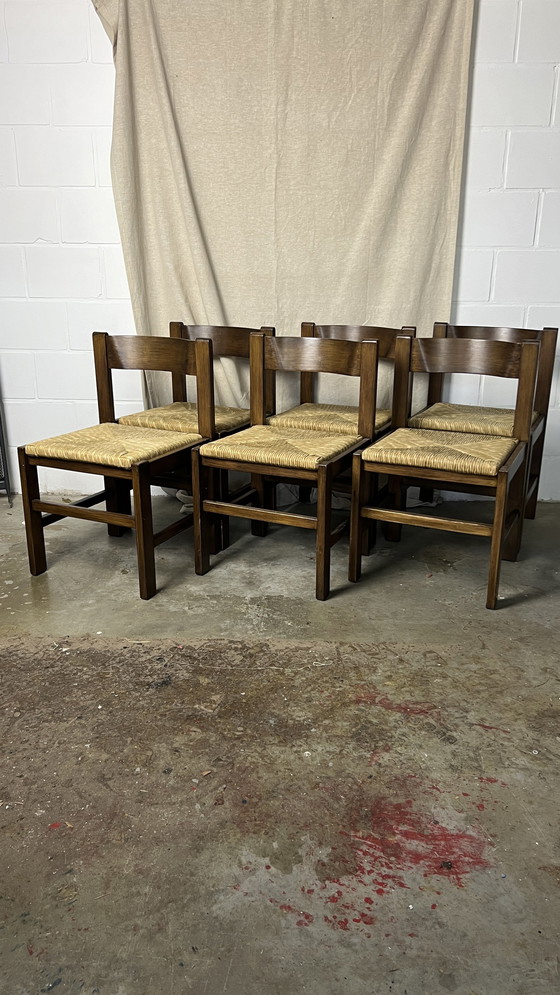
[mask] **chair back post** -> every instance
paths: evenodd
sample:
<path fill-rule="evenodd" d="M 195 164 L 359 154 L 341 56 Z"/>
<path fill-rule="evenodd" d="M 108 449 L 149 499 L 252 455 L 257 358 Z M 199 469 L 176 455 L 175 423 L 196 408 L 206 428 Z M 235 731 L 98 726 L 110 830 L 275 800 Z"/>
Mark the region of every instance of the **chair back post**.
<path fill-rule="evenodd" d="M 409 336 L 398 336 L 396 341 L 392 408 L 392 428 L 406 427 L 410 413 L 412 390 L 411 359 L 413 338 Z"/>
<path fill-rule="evenodd" d="M 99 419 L 99 423 L 116 422 L 114 403 L 114 398 L 112 378 L 108 360 L 107 349 L 108 333 L 95 331 L 92 335 Z"/>
<path fill-rule="evenodd" d="M 302 372 L 300 375 L 300 404 L 309 403 L 314 403 L 315 397 L 315 374 L 308 372 Z M 314 322 L 301 322 L 301 337 L 315 337 L 316 333 L 316 326 Z"/>
<path fill-rule="evenodd" d="M 441 402 L 443 394 L 444 374 L 433 373 L 429 374 L 428 385 L 427 406 L 431 406 L 434 404 Z M 433 339 L 441 339 L 447 337 L 449 325 L 443 322 L 435 322 L 433 328 Z"/>
<path fill-rule="evenodd" d="M 358 433 L 361 437 L 374 440 L 375 432 L 375 422 L 377 391 L 378 357 L 378 342 L 374 340 L 366 340 L 361 344 L 360 367 L 360 376 L 358 422 Z"/>
<path fill-rule="evenodd" d="M 250 417 L 251 425 L 264 425 L 266 421 L 266 395 L 265 384 L 266 380 L 265 369 L 265 334 L 256 331 L 250 337 Z"/>
<path fill-rule="evenodd" d="M 179 373 L 172 373 L 172 398 L 173 402 L 178 402 L 187 403 L 187 384 L 185 376 Z M 169 329 L 170 337 L 179 339 L 183 338 L 183 330 L 184 326 L 182 322 L 172 321 L 169 325 Z"/>
<path fill-rule="evenodd" d="M 513 436 L 523 442 L 527 442 L 530 438 L 539 361 L 540 343 L 534 340 L 525 342 L 520 344 L 519 374 L 516 404 L 513 429 Z"/>
<path fill-rule="evenodd" d="M 197 400 L 198 433 L 206 439 L 216 439 L 214 388 L 213 363 L 213 349 L 211 340 L 200 338 L 195 341 Z"/>
<path fill-rule="evenodd" d="M 539 365 L 535 398 L 535 409 L 546 418 L 548 411 L 558 334 L 558 328 L 544 327 L 541 335 Z"/>
<path fill-rule="evenodd" d="M 274 414 L 276 410 L 276 383 L 274 371 L 265 370 L 265 400 L 266 414 Z M 276 333 L 274 326 L 262 326 L 259 334 L 263 334 L 264 336 L 275 337 Z"/>

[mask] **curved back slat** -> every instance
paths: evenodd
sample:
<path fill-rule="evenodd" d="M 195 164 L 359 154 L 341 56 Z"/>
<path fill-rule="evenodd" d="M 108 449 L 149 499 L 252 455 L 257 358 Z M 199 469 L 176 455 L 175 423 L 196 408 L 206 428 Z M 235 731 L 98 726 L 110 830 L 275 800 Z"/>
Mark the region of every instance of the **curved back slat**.
<path fill-rule="evenodd" d="M 515 343 L 522 343 L 528 341 L 537 341 L 541 344 L 534 405 L 536 411 L 545 418 L 548 411 L 554 366 L 558 333 L 558 328 L 546 327 L 542 329 L 532 329 L 502 326 L 456 325 L 445 323 L 434 323 L 434 338 L 469 339 Z M 443 377 L 431 377 L 427 404 L 432 404 L 441 400 L 443 385 Z"/>

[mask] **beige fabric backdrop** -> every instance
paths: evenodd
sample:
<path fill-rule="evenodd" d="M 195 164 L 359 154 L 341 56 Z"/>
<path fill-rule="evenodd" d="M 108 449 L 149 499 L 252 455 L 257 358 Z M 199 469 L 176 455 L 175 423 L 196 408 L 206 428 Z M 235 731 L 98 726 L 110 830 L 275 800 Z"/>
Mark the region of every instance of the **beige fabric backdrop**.
<path fill-rule="evenodd" d="M 430 334 L 433 322 L 449 316 L 457 227 L 473 0 L 92 0 L 114 44 L 116 84 L 112 161 L 114 191 L 138 333 L 166 335 L 170 319 L 194 323 L 275 325 L 279 334 L 299 334 L 300 321 L 393 325 L 416 324 L 420 334 Z M 247 404 L 247 380 L 232 364 L 221 366 L 218 395 L 224 404 Z M 341 399 L 340 389 L 327 384 L 325 397 Z M 152 393 L 152 403 L 166 400 L 160 384 Z M 385 374 L 381 402 L 387 398 L 389 377 Z"/>

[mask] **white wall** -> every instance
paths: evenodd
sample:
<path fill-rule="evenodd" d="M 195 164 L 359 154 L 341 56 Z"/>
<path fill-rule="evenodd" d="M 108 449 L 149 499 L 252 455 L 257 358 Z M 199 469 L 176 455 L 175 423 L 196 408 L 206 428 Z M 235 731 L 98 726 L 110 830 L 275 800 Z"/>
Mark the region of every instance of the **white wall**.
<path fill-rule="evenodd" d="M 15 447 L 28 441 L 97 422 L 91 348 L 92 329 L 131 333 L 134 329 L 110 185 L 109 159 L 113 82 L 112 49 L 88 0 L 9 0 L 0 5 L 0 369 L 13 476 L 17 483 Z M 560 325 L 560 108 L 557 64 L 560 60 L 560 0 L 481 0 L 477 27 L 467 164 L 453 317 L 459 322 L 528 326 Z M 540 498 L 560 500 L 560 377 L 556 371 Z M 495 404 L 509 403 L 511 395 L 488 377 L 468 386 L 458 377 L 452 385 L 452 399 Z M 136 375 L 125 375 L 117 391 L 119 413 L 141 407 L 140 385 Z M 83 489 L 81 477 L 42 470 L 42 487 Z"/>

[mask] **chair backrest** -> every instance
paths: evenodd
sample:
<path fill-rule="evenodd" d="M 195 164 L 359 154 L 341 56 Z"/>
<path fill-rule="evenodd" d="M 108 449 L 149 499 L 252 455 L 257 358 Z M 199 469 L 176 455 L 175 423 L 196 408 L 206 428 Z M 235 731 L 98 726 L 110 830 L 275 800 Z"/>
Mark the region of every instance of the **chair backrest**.
<path fill-rule="evenodd" d="M 251 424 L 264 424 L 266 419 L 265 400 L 265 387 L 266 377 L 269 372 L 285 371 L 314 374 L 323 373 L 360 377 L 358 420 L 358 431 L 363 438 L 372 438 L 374 433 L 377 380 L 378 348 L 376 341 L 354 342 L 307 337 L 269 337 L 257 334 L 251 337 L 250 371 L 251 375 Z"/>
<path fill-rule="evenodd" d="M 443 337 L 414 339 L 399 337 L 397 341 L 395 364 L 395 395 L 393 411 L 393 425 L 400 427 L 406 426 L 410 412 L 412 377 L 415 372 L 439 375 L 450 373 L 462 373 L 493 376 L 518 379 L 518 383 L 513 432 L 515 438 L 525 441 L 529 438 L 533 414 L 536 380 L 539 360 L 540 342 L 533 340 L 517 343 L 479 339 Z"/>
<path fill-rule="evenodd" d="M 212 438 L 215 433 L 213 386 L 212 343 L 207 339 L 200 338 L 195 341 L 180 340 L 153 336 L 121 335 L 114 336 L 103 332 L 93 332 L 93 347 L 100 423 L 116 421 L 114 403 L 112 370 L 164 371 L 183 378 L 188 374 L 197 378 L 198 420 L 199 433 L 205 438 Z"/>
<path fill-rule="evenodd" d="M 378 359 L 394 360 L 396 338 L 400 335 L 415 337 L 417 329 L 413 326 L 404 326 L 400 329 L 381 326 L 353 325 L 345 324 L 317 324 L 313 322 L 301 322 L 301 336 L 359 342 L 374 340 L 378 342 Z M 303 373 L 300 380 L 300 403 L 313 403 L 315 396 L 315 378 L 313 374 Z"/>
<path fill-rule="evenodd" d="M 453 325 L 446 323 L 434 323 L 433 338 L 479 339 L 515 343 L 535 340 L 540 342 L 540 351 L 534 407 L 537 412 L 546 417 L 548 409 L 553 375 L 558 332 L 557 328 L 530 329 L 501 326 L 485 326 Z M 442 400 L 443 375 L 430 375 L 428 395 L 428 406 Z"/>
<path fill-rule="evenodd" d="M 258 328 L 231 326 L 203 325 L 188 325 L 181 322 L 173 321 L 169 325 L 170 337 L 176 339 L 183 339 L 193 341 L 199 338 L 209 339 L 212 343 L 214 359 L 229 358 L 249 359 L 250 350 L 249 343 L 251 334 L 258 332 L 265 335 L 275 336 L 275 331 L 273 327 L 265 326 Z M 172 378 L 174 401 L 187 401 L 187 387 L 185 378 L 175 374 Z"/>

